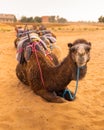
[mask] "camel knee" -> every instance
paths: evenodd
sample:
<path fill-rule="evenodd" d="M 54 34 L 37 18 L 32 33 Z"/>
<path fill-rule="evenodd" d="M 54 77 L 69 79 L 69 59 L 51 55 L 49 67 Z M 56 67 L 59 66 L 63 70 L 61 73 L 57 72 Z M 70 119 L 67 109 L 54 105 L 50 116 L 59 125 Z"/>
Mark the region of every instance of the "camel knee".
<path fill-rule="evenodd" d="M 43 90 L 39 90 L 35 93 L 40 96 L 49 102 L 58 103 L 62 103 L 66 101 L 62 98 L 56 95 L 56 93 L 47 91 L 48 90 L 42 89 Z"/>

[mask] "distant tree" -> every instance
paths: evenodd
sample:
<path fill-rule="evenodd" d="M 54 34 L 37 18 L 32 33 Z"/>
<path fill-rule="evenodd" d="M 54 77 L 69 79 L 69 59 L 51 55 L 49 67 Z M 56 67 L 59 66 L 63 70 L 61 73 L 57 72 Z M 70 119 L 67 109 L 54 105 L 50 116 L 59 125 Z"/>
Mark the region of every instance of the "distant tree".
<path fill-rule="evenodd" d="M 16 16 L 14 16 L 14 22 L 18 21 L 17 20 Z"/>
<path fill-rule="evenodd" d="M 98 19 L 99 22 L 104 22 L 104 17 L 102 16 L 101 15 Z"/>
<path fill-rule="evenodd" d="M 37 16 L 35 17 L 34 18 L 34 22 L 41 23 L 42 22 L 42 18 Z"/>
<path fill-rule="evenodd" d="M 66 23 L 68 21 L 64 18 L 58 18 L 58 23 Z"/>
<path fill-rule="evenodd" d="M 67 21 L 65 18 L 61 17 L 61 18 L 58 16 L 50 16 L 49 18 L 49 22 L 55 22 L 62 23 L 66 23 Z"/>
<path fill-rule="evenodd" d="M 56 22 L 56 16 L 50 16 L 49 18 L 49 22 Z"/>
<path fill-rule="evenodd" d="M 20 20 L 20 22 L 32 22 L 41 23 L 42 22 L 42 18 L 38 16 L 34 17 L 35 18 L 31 17 L 22 16 Z M 54 22 L 61 23 L 66 23 L 67 21 L 65 18 L 61 17 L 61 18 L 58 16 L 50 16 L 49 18 L 49 22 L 56 23 Z"/>
<path fill-rule="evenodd" d="M 34 21 L 33 17 L 28 17 L 26 21 L 27 22 L 34 22 Z"/>
<path fill-rule="evenodd" d="M 20 22 L 34 22 L 34 21 L 33 17 L 30 17 L 22 16 L 20 20 Z"/>
<path fill-rule="evenodd" d="M 22 16 L 20 20 L 20 22 L 27 22 L 27 17 L 26 16 Z"/>

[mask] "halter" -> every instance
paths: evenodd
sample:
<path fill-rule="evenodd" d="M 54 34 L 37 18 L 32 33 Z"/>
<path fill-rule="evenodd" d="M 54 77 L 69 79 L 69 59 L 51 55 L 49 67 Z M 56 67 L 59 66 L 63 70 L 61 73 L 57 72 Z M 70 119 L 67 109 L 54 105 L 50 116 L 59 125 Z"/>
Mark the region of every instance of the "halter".
<path fill-rule="evenodd" d="M 83 67 L 79 67 L 77 68 L 77 72 L 76 85 L 75 91 L 73 95 L 72 94 L 70 90 L 69 89 L 65 89 L 63 93 L 62 97 L 65 98 L 65 95 L 68 93 L 69 98 L 72 102 L 74 100 L 77 92 L 78 86 L 79 77 L 80 73 L 80 68 L 83 68 L 84 66 Z"/>

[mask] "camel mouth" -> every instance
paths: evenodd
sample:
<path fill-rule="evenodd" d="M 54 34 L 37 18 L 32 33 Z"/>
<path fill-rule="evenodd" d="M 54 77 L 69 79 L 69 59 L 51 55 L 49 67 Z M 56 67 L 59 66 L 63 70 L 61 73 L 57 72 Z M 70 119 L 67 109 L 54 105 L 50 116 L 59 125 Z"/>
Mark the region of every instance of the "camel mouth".
<path fill-rule="evenodd" d="M 81 67 L 86 66 L 87 62 L 83 62 L 82 64 L 81 62 L 76 64 L 78 65 L 76 66 Z"/>

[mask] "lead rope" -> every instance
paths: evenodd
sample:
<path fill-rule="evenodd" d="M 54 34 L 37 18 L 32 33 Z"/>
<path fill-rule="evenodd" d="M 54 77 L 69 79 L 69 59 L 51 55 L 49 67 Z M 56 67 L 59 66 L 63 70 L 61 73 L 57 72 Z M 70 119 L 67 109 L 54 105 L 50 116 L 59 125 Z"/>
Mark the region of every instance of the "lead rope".
<path fill-rule="evenodd" d="M 36 43 L 34 42 L 32 47 L 32 51 L 36 53 L 35 54 L 38 66 L 40 72 L 40 76 L 43 87 L 45 88 L 45 86 L 43 76 L 42 71 L 38 58 L 37 54 L 37 50 L 35 48 Z"/>
<path fill-rule="evenodd" d="M 62 97 L 65 98 L 65 94 L 68 93 L 70 99 L 72 102 L 75 98 L 77 92 L 78 86 L 79 77 L 80 73 L 80 68 L 78 66 L 77 70 L 77 74 L 76 83 L 76 88 L 74 94 L 72 95 L 71 91 L 67 89 L 64 90 L 63 95 Z"/>

